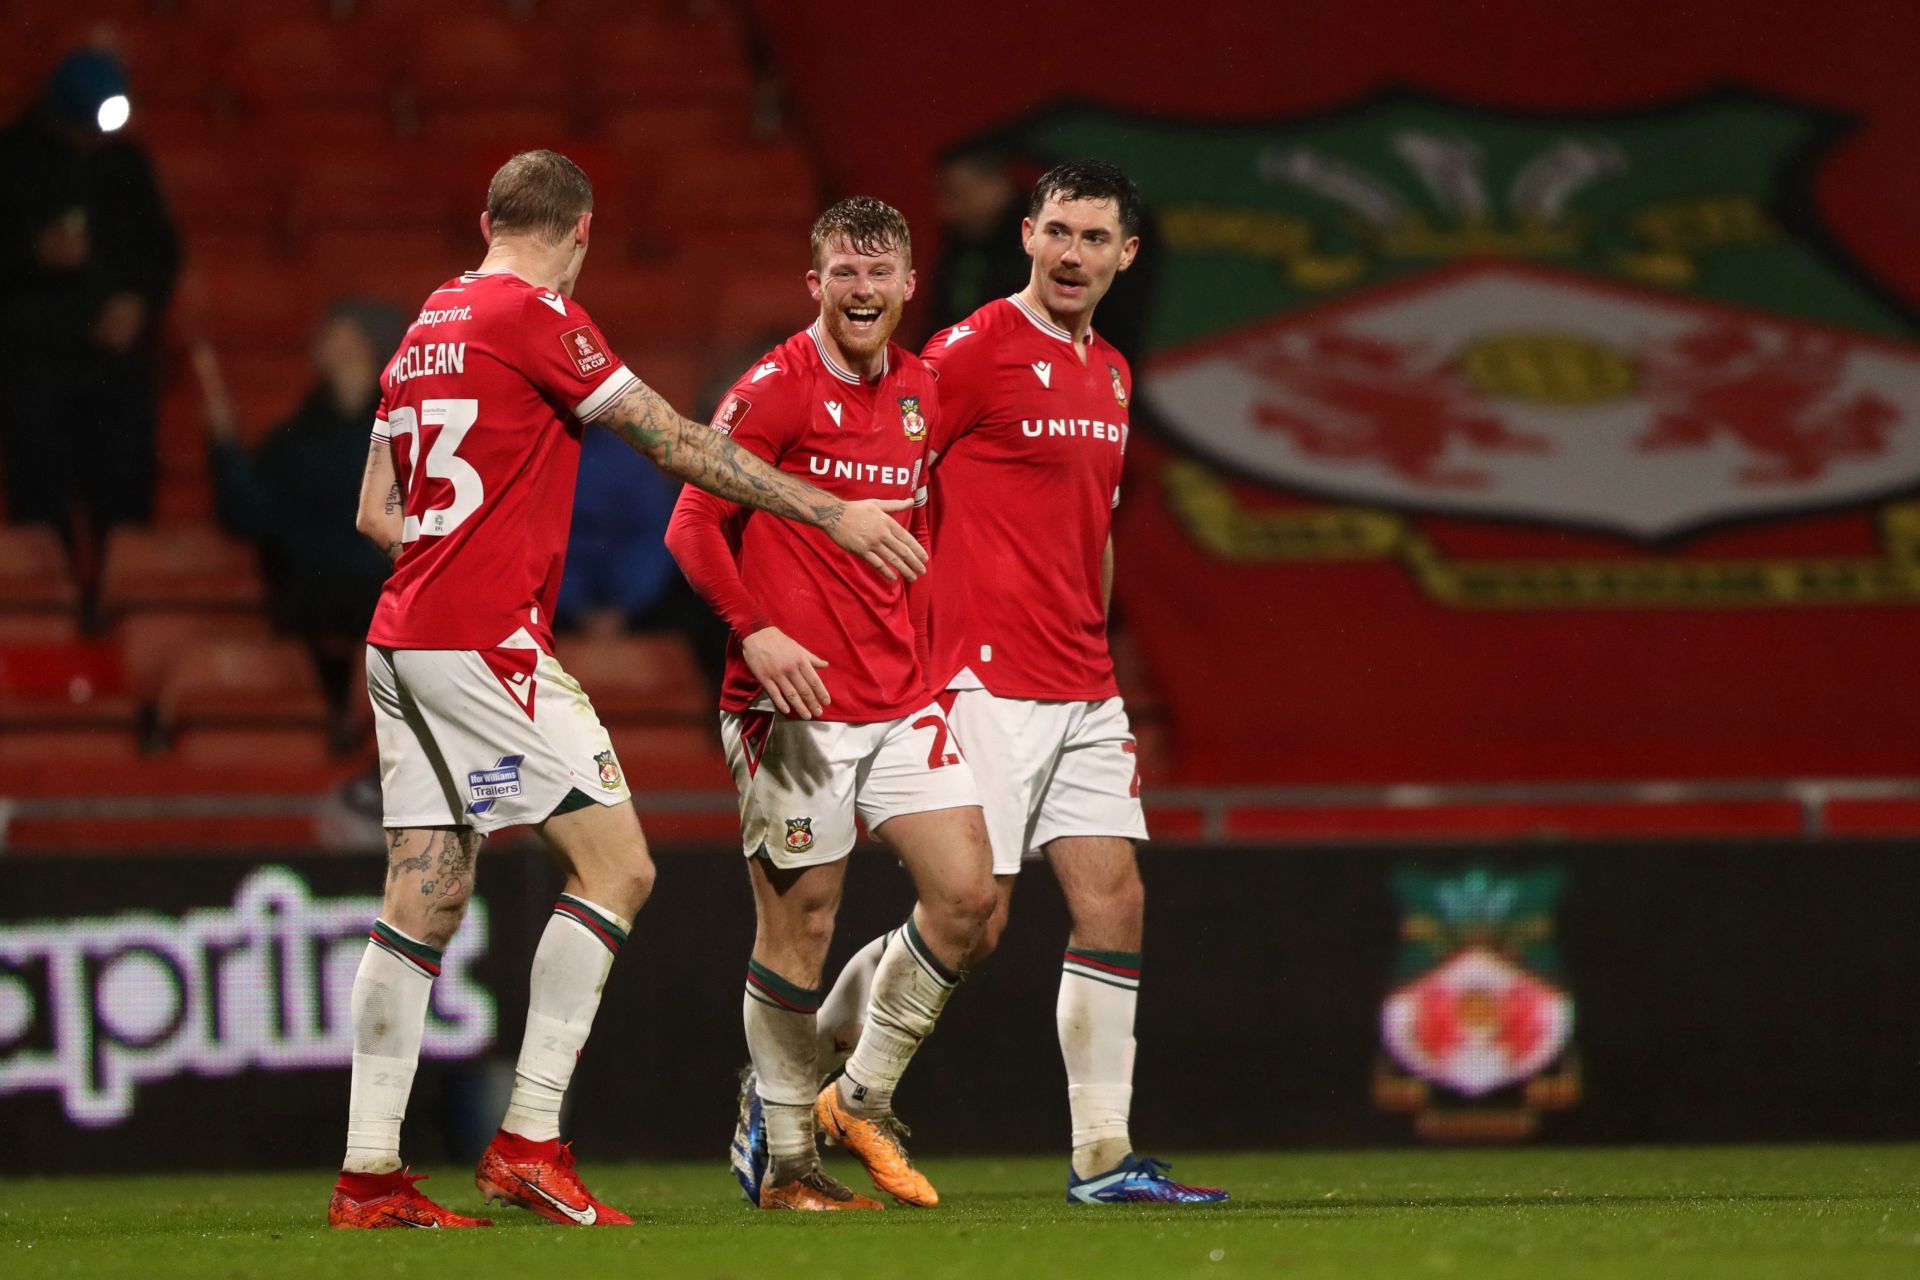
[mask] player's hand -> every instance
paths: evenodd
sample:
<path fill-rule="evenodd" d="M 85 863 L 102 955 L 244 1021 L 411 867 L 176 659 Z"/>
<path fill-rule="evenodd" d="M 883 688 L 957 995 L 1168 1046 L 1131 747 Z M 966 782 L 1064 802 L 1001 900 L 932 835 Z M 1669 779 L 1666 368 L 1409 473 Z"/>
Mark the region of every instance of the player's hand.
<path fill-rule="evenodd" d="M 769 626 L 742 639 L 742 654 L 747 666 L 782 714 L 801 720 L 813 720 L 830 702 L 830 696 L 816 670 L 828 667 L 827 662 L 811 653 L 778 628 Z"/>
<path fill-rule="evenodd" d="M 890 513 L 911 509 L 912 499 L 883 500 L 867 499 L 846 503 L 841 518 L 831 529 L 830 535 L 837 545 L 865 560 L 890 582 L 902 576 L 911 582 L 925 570 L 926 554 L 918 539 Z"/>

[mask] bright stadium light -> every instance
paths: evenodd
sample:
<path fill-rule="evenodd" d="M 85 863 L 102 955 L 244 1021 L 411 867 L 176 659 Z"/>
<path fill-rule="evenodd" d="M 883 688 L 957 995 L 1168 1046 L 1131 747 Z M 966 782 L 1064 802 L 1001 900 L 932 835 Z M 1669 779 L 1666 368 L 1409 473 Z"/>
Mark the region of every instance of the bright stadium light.
<path fill-rule="evenodd" d="M 126 124 L 130 116 L 130 101 L 125 95 L 114 95 L 105 99 L 100 105 L 97 112 L 97 124 L 102 132 L 110 133 L 118 130 Z"/>

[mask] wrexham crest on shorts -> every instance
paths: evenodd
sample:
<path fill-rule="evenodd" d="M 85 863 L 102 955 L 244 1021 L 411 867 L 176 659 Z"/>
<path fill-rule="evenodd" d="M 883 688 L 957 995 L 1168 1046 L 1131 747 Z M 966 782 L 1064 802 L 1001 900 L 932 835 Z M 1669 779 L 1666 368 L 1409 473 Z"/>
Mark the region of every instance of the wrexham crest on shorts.
<path fill-rule="evenodd" d="M 1562 887 L 1562 874 L 1552 868 L 1507 875 L 1485 868 L 1438 874 L 1407 867 L 1393 877 L 1403 916 L 1394 984 L 1380 1012 L 1380 1051 L 1373 1084 L 1375 1101 L 1383 1110 L 1413 1113 L 1420 1136 L 1440 1140 L 1512 1140 L 1533 1134 L 1542 1112 L 1570 1108 L 1579 1098 L 1579 1070 L 1573 1043 L 1574 1003 L 1563 982 L 1552 915 Z"/>
<path fill-rule="evenodd" d="M 1657 107 L 1590 113 L 1517 113 L 1398 90 L 1315 117 L 1225 124 L 1142 118 L 1071 105 L 1019 122 L 1000 139 L 1044 159 L 1100 154 L 1133 174 L 1152 212 L 1159 281 L 1141 384 L 1156 419 L 1188 454 L 1165 471 L 1165 499 L 1194 541 L 1229 560 L 1396 560 L 1429 597 L 1457 607 L 1762 606 L 1915 602 L 1920 594 L 1920 322 L 1911 309 L 1859 267 L 1818 219 L 1815 179 L 1827 154 L 1853 123 L 1828 111 L 1753 90 L 1727 88 Z M 1688 543 L 1729 522 L 1783 522 L 1821 511 L 1878 507 L 1877 554 L 1836 558 L 1817 532 L 1785 535 L 1767 560 L 1720 560 Z M 1609 535 L 1616 544 L 1577 561 L 1565 554 L 1567 527 Z M 1492 522 L 1472 550 L 1449 550 L 1444 532 L 1462 517 Z"/>
<path fill-rule="evenodd" d="M 622 773 L 614 752 L 610 749 L 596 753 L 594 759 L 597 766 L 600 785 L 607 790 L 616 790 L 622 785 Z"/>
<path fill-rule="evenodd" d="M 790 853 L 802 853 L 810 850 L 814 842 L 810 817 L 786 819 L 786 827 L 785 846 Z"/>
<path fill-rule="evenodd" d="M 925 439 L 927 427 L 925 419 L 921 413 L 919 397 L 899 397 L 899 403 L 902 415 L 903 430 L 908 440 L 917 442 Z"/>

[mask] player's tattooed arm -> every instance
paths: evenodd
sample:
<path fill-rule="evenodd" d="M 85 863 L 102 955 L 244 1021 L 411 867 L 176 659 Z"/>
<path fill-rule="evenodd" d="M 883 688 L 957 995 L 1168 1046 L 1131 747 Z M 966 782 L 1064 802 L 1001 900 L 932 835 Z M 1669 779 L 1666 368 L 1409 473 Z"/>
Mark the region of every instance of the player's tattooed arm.
<path fill-rule="evenodd" d="M 887 578 L 916 578 L 926 565 L 921 545 L 890 513 L 911 507 L 910 501 L 845 501 L 777 468 L 706 425 L 682 416 L 653 390 L 637 382 L 599 420 L 667 472 L 706 491 L 739 504 L 822 529 L 842 548 L 864 559 Z"/>
<path fill-rule="evenodd" d="M 397 558 L 404 544 L 404 503 L 394 468 L 391 445 L 387 441 L 375 439 L 371 443 L 359 498 L 356 528 L 392 561 Z"/>

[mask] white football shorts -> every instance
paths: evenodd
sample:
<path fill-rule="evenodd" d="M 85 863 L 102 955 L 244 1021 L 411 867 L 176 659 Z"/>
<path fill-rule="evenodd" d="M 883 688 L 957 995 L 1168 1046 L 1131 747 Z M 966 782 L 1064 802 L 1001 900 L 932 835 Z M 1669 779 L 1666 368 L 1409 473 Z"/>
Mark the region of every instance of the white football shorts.
<path fill-rule="evenodd" d="M 770 708 L 720 712 L 724 748 L 739 792 L 743 854 L 751 858 L 763 853 L 779 868 L 790 869 L 833 862 L 849 854 L 856 839 L 855 813 L 870 832 L 894 816 L 981 804 L 972 773 L 939 706 L 930 703 L 918 712 L 889 721 L 862 723 L 791 719 Z"/>
<path fill-rule="evenodd" d="M 461 825 L 485 833 L 504 826 L 543 822 L 575 788 L 605 806 L 631 798 L 612 745 L 581 686 L 522 629 L 495 650 L 397 650 L 369 644 L 365 660 L 379 752 L 384 824 L 388 829 Z"/>
<path fill-rule="evenodd" d="M 1017 874 L 1024 858 L 1037 857 L 1048 842 L 1066 836 L 1109 836 L 1139 841 L 1148 839 L 1141 800 L 1136 746 L 1121 699 L 1116 696 L 1101 701 L 1062 702 L 999 698 L 982 688 L 950 689 L 939 700 L 974 771 L 992 847 L 995 876 Z"/>

